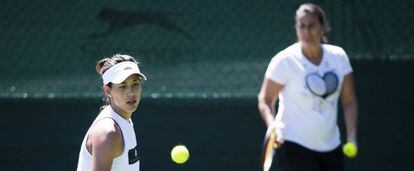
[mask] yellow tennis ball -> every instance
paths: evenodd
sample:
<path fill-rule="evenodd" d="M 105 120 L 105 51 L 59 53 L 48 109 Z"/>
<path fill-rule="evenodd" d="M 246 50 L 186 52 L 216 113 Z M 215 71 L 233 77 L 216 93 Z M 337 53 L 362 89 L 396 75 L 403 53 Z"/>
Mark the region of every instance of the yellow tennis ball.
<path fill-rule="evenodd" d="M 353 142 L 350 142 L 346 143 L 343 147 L 343 153 L 348 157 L 352 158 L 356 156 L 357 154 L 357 147 Z"/>
<path fill-rule="evenodd" d="M 183 164 L 184 163 L 188 160 L 189 156 L 189 152 L 187 148 L 185 147 L 187 146 L 182 145 L 178 145 L 174 147 L 171 152 L 171 157 L 174 162 L 179 164 Z"/>

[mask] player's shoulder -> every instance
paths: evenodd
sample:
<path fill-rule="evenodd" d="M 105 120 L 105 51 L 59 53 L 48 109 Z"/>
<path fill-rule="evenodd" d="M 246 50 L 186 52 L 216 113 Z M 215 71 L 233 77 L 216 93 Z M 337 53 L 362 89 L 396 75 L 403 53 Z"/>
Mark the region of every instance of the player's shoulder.
<path fill-rule="evenodd" d="M 322 46 L 324 50 L 325 51 L 332 54 L 338 55 L 342 55 L 346 54 L 345 50 L 341 47 L 336 45 L 328 44 L 322 44 Z"/>
<path fill-rule="evenodd" d="M 275 59 L 276 59 L 280 61 L 284 61 L 297 55 L 301 52 L 300 49 L 299 44 L 297 43 L 295 43 L 291 45 L 282 50 L 273 57 L 275 61 Z"/>
<path fill-rule="evenodd" d="M 95 122 L 95 123 L 92 127 L 89 137 L 93 148 L 95 150 L 101 154 L 105 154 L 103 156 L 109 155 L 110 156 L 118 156 L 122 154 L 123 150 L 123 137 L 121 129 L 113 119 L 109 117 L 105 117 Z"/>
<path fill-rule="evenodd" d="M 106 117 L 96 121 L 92 128 L 91 133 L 91 135 L 98 138 L 99 139 L 114 140 L 122 138 L 122 133 L 121 129 L 114 119 L 110 118 L 111 117 Z"/>

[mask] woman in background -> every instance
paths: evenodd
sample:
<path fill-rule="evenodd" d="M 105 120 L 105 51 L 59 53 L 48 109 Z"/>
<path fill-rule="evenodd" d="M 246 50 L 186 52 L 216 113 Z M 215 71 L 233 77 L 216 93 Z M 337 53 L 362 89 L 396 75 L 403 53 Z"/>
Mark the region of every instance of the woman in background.
<path fill-rule="evenodd" d="M 357 143 L 357 101 L 355 93 L 351 66 L 347 55 L 343 49 L 337 46 L 326 44 L 325 34 L 328 30 L 328 24 L 323 10 L 315 4 L 307 3 L 301 5 L 296 12 L 295 21 L 295 26 L 298 42 L 286 48 L 273 57 L 267 69 L 265 76 L 258 98 L 258 105 L 261 115 L 267 127 L 275 127 L 277 131 L 277 142 L 279 146 L 276 151 L 276 161 L 283 171 L 296 171 L 300 170 L 313 171 L 337 171 L 344 170 L 339 130 L 337 124 L 338 108 L 337 104 L 340 97 L 343 108 L 348 142 Z M 277 114 L 275 108 L 275 103 L 279 99 Z"/>

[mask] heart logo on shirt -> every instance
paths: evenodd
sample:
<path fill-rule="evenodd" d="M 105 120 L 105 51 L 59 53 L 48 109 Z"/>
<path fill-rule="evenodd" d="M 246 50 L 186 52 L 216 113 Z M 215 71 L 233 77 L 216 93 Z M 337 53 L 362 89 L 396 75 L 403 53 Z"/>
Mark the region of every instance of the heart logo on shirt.
<path fill-rule="evenodd" d="M 338 86 L 338 82 L 339 82 L 337 74 L 331 71 L 330 71 L 321 76 L 315 72 L 307 74 L 305 78 L 306 85 L 311 92 L 315 95 L 324 98 L 324 99 L 335 92 L 337 90 Z"/>

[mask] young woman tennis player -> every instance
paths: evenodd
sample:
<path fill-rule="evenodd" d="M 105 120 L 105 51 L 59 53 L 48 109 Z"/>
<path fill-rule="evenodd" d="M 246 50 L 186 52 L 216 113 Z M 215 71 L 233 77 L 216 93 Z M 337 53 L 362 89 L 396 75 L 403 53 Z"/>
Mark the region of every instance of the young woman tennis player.
<path fill-rule="evenodd" d="M 133 57 L 126 55 L 115 55 L 110 58 L 105 58 L 99 61 L 96 67 L 96 71 L 103 76 L 103 89 L 106 96 L 106 105 L 101 108 L 101 111 L 92 124 L 86 134 L 82 143 L 79 156 L 77 171 L 139 171 L 140 157 L 138 154 L 136 137 L 131 118 L 132 113 L 137 109 L 141 96 L 141 85 L 142 81 L 146 80 L 146 76 L 140 72 L 137 61 Z"/>

